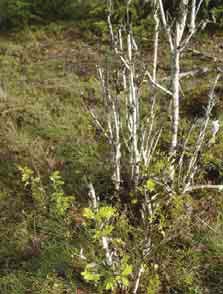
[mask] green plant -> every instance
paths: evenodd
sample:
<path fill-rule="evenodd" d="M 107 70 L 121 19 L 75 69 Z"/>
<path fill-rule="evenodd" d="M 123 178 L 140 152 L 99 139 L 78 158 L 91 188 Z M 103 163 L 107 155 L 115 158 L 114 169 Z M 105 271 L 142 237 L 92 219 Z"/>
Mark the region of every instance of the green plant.
<path fill-rule="evenodd" d="M 67 210 L 71 205 L 74 200 L 74 197 L 72 196 L 66 196 L 64 193 L 63 188 L 64 182 L 61 177 L 58 171 L 55 171 L 50 177 L 50 178 L 52 185 L 53 192 L 51 193 L 50 200 L 52 204 L 52 210 L 56 215 L 60 216 L 64 216 Z"/>
<path fill-rule="evenodd" d="M 50 178 L 52 188 L 52 191 L 48 192 L 42 183 L 40 177 L 34 175 L 33 171 L 27 167 L 18 167 L 22 175 L 22 181 L 24 184 L 25 188 L 30 187 L 31 191 L 31 195 L 37 206 L 39 208 L 45 209 L 45 211 L 48 206 L 51 212 L 52 213 L 59 217 L 64 217 L 67 210 L 71 205 L 74 200 L 74 196 L 65 196 L 63 189 L 64 182 L 61 177 L 58 171 L 53 172 Z M 46 194 L 49 193 L 49 195 Z"/>
<path fill-rule="evenodd" d="M 117 234 L 119 223 L 117 211 L 115 208 L 107 206 L 102 206 L 97 210 L 95 211 L 89 208 L 85 208 L 83 215 L 86 219 L 85 229 L 88 233 L 90 243 L 93 248 L 93 255 L 86 255 L 87 260 L 85 268 L 82 275 L 86 281 L 94 284 L 99 291 L 108 291 L 117 289 L 121 287 L 128 288 L 131 275 L 133 271 L 133 266 L 129 263 L 130 257 L 121 249 L 124 243 L 120 235 L 118 238 Z M 113 259 L 110 254 L 110 250 L 113 250 L 118 255 Z M 105 247 L 105 241 L 107 245 Z M 96 243 L 98 247 L 95 247 Z"/>

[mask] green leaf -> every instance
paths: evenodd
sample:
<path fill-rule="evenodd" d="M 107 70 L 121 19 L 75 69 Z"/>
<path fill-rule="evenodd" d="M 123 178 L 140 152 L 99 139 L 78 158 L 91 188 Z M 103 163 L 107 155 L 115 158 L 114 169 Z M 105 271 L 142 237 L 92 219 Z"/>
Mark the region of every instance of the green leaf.
<path fill-rule="evenodd" d="M 128 286 L 129 284 L 129 280 L 125 277 L 121 277 L 121 281 L 124 286 Z"/>
<path fill-rule="evenodd" d="M 99 221 L 103 219 L 107 219 L 108 220 L 113 216 L 115 215 L 116 211 L 116 209 L 112 207 L 106 206 L 105 207 L 101 207 L 97 213 L 96 215 L 96 219 Z"/>
<path fill-rule="evenodd" d="M 133 204 L 133 205 L 138 203 L 138 199 L 135 198 L 131 200 L 131 204 Z"/>
<path fill-rule="evenodd" d="M 32 179 L 34 172 L 30 169 L 28 167 L 24 167 L 18 166 L 18 168 L 20 171 L 22 175 L 22 182 L 26 183 L 25 184 L 26 187 L 28 185 L 30 180 L 32 180 Z"/>
<path fill-rule="evenodd" d="M 93 210 L 89 208 L 85 208 L 83 214 L 84 217 L 88 219 L 94 219 L 95 217 L 95 215 L 93 211 L 91 211 Z"/>
<path fill-rule="evenodd" d="M 122 270 L 122 275 L 125 276 L 127 276 L 131 274 L 133 270 L 132 265 L 126 264 L 126 265 L 123 271 Z"/>
<path fill-rule="evenodd" d="M 112 277 L 111 277 L 105 280 L 105 289 L 108 290 L 113 290 L 115 286 L 116 282 L 114 278 Z"/>
<path fill-rule="evenodd" d="M 148 179 L 150 180 L 147 180 L 145 188 L 146 186 L 146 188 L 149 192 L 153 192 L 155 189 L 156 184 L 155 183 L 152 179 Z"/>
<path fill-rule="evenodd" d="M 86 281 L 92 281 L 96 282 L 100 280 L 100 275 L 93 272 L 89 270 L 88 269 L 88 265 L 84 272 L 81 273 L 81 274 L 84 278 Z"/>
<path fill-rule="evenodd" d="M 154 165 L 154 167 L 153 167 L 156 173 L 160 173 L 165 167 L 165 161 L 163 160 L 158 160 Z"/>
<path fill-rule="evenodd" d="M 50 179 L 54 185 L 58 186 L 62 186 L 64 185 L 64 181 L 63 181 L 59 172 L 60 171 L 55 171 L 50 177 Z"/>
<path fill-rule="evenodd" d="M 94 236 L 95 239 L 100 239 L 102 237 L 111 235 L 112 232 L 114 228 L 112 225 L 106 225 L 103 229 L 97 230 Z"/>

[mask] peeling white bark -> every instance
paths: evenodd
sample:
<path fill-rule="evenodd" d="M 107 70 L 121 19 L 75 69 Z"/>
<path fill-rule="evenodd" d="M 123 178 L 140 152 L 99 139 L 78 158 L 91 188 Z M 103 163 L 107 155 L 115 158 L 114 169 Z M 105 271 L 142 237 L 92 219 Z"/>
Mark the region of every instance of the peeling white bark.
<path fill-rule="evenodd" d="M 135 285 L 133 290 L 133 294 L 137 294 L 140 282 L 141 277 L 144 271 L 144 267 L 145 266 L 141 265 L 138 271 L 137 278 L 135 282 Z"/>
<path fill-rule="evenodd" d="M 218 190 L 222 192 L 223 192 L 223 185 L 211 185 L 206 184 L 202 185 L 198 185 L 192 186 L 187 187 L 184 191 L 184 193 L 189 192 L 191 192 L 197 190 Z"/>
<path fill-rule="evenodd" d="M 109 246 L 109 241 L 108 237 L 105 237 L 105 236 L 101 238 L 101 241 L 103 249 L 105 250 L 106 260 L 107 265 L 112 266 L 113 262 L 112 254 L 110 249 Z M 91 201 L 91 205 L 94 210 L 97 211 L 98 211 L 98 203 L 96 193 L 93 185 L 91 182 L 88 184 L 89 192 L 88 194 Z M 83 254 L 83 250 L 81 248 L 80 254 L 80 256 L 82 252 Z"/>
<path fill-rule="evenodd" d="M 181 90 L 180 81 L 181 75 L 180 66 L 180 62 L 181 54 L 185 48 L 188 44 L 191 38 L 196 31 L 196 17 L 202 2 L 200 1 L 196 8 L 196 0 L 191 0 L 190 11 L 190 20 L 189 17 L 189 0 L 180 0 L 179 7 L 180 8 L 179 15 L 177 15 L 175 21 L 175 25 L 170 29 L 171 25 L 167 23 L 167 18 L 163 6 L 163 1 L 159 0 L 160 17 L 169 41 L 170 50 L 171 54 L 171 79 L 172 107 L 172 136 L 170 150 L 170 180 L 174 183 L 176 171 L 176 156 L 178 145 L 178 137 L 180 121 L 180 96 Z M 187 23 L 190 27 L 190 31 L 184 40 L 184 36 L 186 33 Z"/>

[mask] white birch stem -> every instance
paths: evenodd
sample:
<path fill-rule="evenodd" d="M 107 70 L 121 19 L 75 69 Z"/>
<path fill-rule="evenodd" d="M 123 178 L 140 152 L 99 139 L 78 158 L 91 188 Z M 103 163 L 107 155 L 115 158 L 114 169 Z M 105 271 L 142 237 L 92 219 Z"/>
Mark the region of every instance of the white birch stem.
<path fill-rule="evenodd" d="M 112 255 L 110 251 L 109 246 L 108 238 L 106 237 L 102 237 L 102 244 L 103 248 L 105 251 L 106 257 L 106 261 L 109 266 L 111 266 L 113 263 Z"/>
<path fill-rule="evenodd" d="M 179 113 L 180 85 L 179 80 L 180 82 L 180 53 L 178 49 L 177 48 L 177 43 L 172 57 L 172 79 L 171 77 L 172 83 L 172 91 L 173 95 L 172 108 L 173 106 L 172 115 L 173 124 L 172 127 L 172 131 L 171 152 L 171 156 L 174 157 L 176 153 L 176 150 L 178 141 L 178 137 L 179 117 Z"/>
<path fill-rule="evenodd" d="M 197 6 L 196 11 L 196 17 L 199 12 L 201 6 L 204 0 L 200 0 Z"/>
<path fill-rule="evenodd" d="M 110 267 L 113 263 L 112 254 L 110 251 L 109 245 L 109 241 L 107 237 L 102 237 L 101 242 L 102 242 L 102 246 L 105 251 L 106 257 L 106 262 Z M 96 195 L 94 187 L 92 183 L 91 182 L 88 184 L 89 192 L 88 194 L 91 201 L 92 206 L 95 211 L 99 210 L 98 209 L 98 204 Z"/>
<path fill-rule="evenodd" d="M 188 186 L 184 191 L 184 193 L 189 192 L 191 192 L 197 190 L 202 190 L 207 189 L 216 190 L 223 191 L 223 185 L 213 185 L 203 184 L 205 185 L 200 185 Z"/>
<path fill-rule="evenodd" d="M 196 0 L 192 0 L 191 16 L 190 25 L 190 31 L 193 32 L 195 31 L 196 25 Z"/>
<path fill-rule="evenodd" d="M 111 43 L 116 53 L 118 53 L 118 50 L 114 35 L 113 30 L 113 28 L 111 19 L 112 15 L 112 0 L 107 0 L 108 13 L 107 20 L 108 25 L 110 33 L 111 41 Z"/>
<path fill-rule="evenodd" d="M 138 290 L 141 277 L 144 271 L 144 267 L 145 266 L 141 265 L 138 272 L 137 277 L 133 291 L 133 294 L 137 294 Z"/>
<path fill-rule="evenodd" d="M 172 51 L 174 47 L 172 38 L 169 26 L 168 26 L 165 13 L 163 5 L 163 1 L 161 0 L 159 0 L 159 4 L 161 16 L 161 19 L 165 30 L 168 38 L 171 51 Z"/>
<path fill-rule="evenodd" d="M 155 28 L 154 45 L 154 49 L 153 66 L 153 81 L 157 82 L 156 81 L 157 68 L 158 62 L 158 52 L 159 38 L 159 34 L 160 20 L 159 20 L 157 7 L 155 7 L 154 17 L 155 23 Z M 155 6 L 157 6 L 157 1 L 155 1 Z"/>
<path fill-rule="evenodd" d="M 132 42 L 131 33 L 129 33 L 127 38 L 128 54 L 128 63 L 130 64 L 129 69 L 129 85 L 128 106 L 128 110 L 129 126 L 131 142 L 131 158 L 130 163 L 131 161 L 132 169 L 131 176 L 134 187 L 136 187 L 138 183 L 139 171 L 140 154 L 138 144 L 138 140 L 139 118 L 139 103 L 137 94 L 134 80 L 135 76 L 135 72 L 134 65 L 132 58 Z"/>
<path fill-rule="evenodd" d="M 175 33 L 173 49 L 171 50 L 172 56 L 171 67 L 171 71 L 172 93 L 173 93 L 172 100 L 172 135 L 170 153 L 171 162 L 170 169 L 170 178 L 173 182 L 175 175 L 175 164 L 178 141 L 179 120 L 180 120 L 179 114 L 180 102 L 180 46 L 183 35 L 185 30 L 188 11 L 188 0 L 181 0 L 180 6 L 182 7 L 180 12 L 181 16 L 176 20 L 176 29 Z"/>
<path fill-rule="evenodd" d="M 88 185 L 89 193 L 88 191 L 89 198 L 90 198 L 93 209 L 97 210 L 98 206 L 97 199 L 94 187 L 92 183 L 90 182 Z"/>

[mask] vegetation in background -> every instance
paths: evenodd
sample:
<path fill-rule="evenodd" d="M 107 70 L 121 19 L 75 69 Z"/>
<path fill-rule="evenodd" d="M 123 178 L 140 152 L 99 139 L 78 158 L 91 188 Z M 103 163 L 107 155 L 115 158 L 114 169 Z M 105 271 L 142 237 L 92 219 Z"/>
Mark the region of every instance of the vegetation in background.
<path fill-rule="evenodd" d="M 10 28 L 21 28 L 27 25 L 39 23 L 49 23 L 50 21 L 61 20 L 76 20 L 78 25 L 82 25 L 86 29 L 92 30 L 98 33 L 103 33 L 106 29 L 106 13 L 107 7 L 106 0 L 101 1 L 97 0 L 56 0 L 52 1 L 48 0 L 2 0 L 0 4 L 0 24 L 2 28 L 7 30 Z M 132 21 L 140 30 L 148 29 L 148 26 L 151 22 L 152 1 L 132 0 L 130 8 Z M 203 4 L 201 12 L 202 17 L 204 16 L 208 18 L 213 22 L 220 24 L 222 23 L 223 15 L 223 9 L 221 0 L 206 0 Z M 125 9 L 125 1 L 121 0 L 115 0 L 114 3 L 115 12 L 113 16 L 113 22 L 118 23 L 123 22 L 126 16 Z M 165 9 L 170 11 L 175 9 L 175 0 L 168 1 L 164 1 Z"/>

